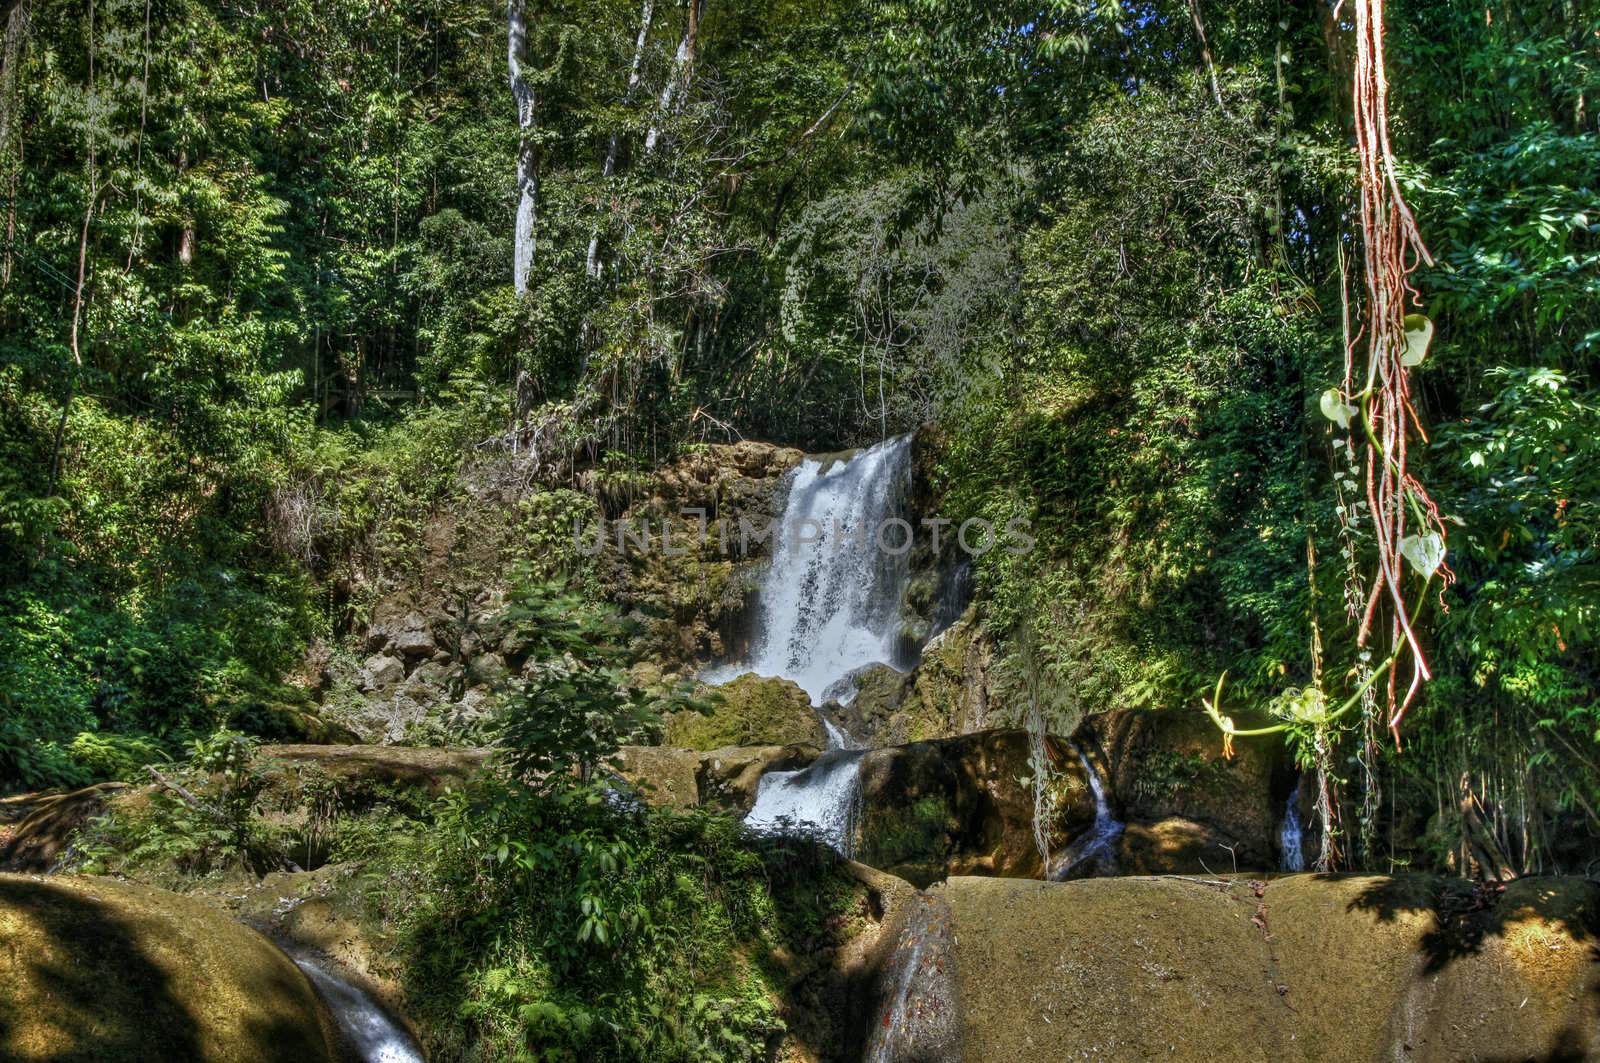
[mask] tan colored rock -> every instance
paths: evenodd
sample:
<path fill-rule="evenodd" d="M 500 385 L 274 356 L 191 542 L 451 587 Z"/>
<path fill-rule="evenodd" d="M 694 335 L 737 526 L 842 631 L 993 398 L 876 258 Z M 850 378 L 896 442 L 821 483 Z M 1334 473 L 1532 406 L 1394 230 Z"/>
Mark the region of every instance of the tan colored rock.
<path fill-rule="evenodd" d="M 0 1058 L 18 1063 L 174 1063 L 329 1063 L 338 1058 L 332 1025 L 304 973 L 266 939 L 205 904 L 156 889 L 97 878 L 0 875 Z"/>
<path fill-rule="evenodd" d="M 700 754 L 698 773 L 701 802 L 707 806 L 740 814 L 748 812 L 755 803 L 761 777 L 768 771 L 792 771 L 806 767 L 820 755 L 820 747 L 807 744 L 790 744 L 747 747 L 726 747 Z"/>
<path fill-rule="evenodd" d="M 701 755 L 691 750 L 654 746 L 630 746 L 619 749 L 620 773 L 630 782 L 640 786 L 647 802 L 664 807 L 689 808 L 700 804 L 698 777 Z"/>
<path fill-rule="evenodd" d="M 1265 882 L 1133 877 L 1060 883 L 954 877 L 927 894 L 940 919 L 907 922 L 897 953 L 917 959 L 884 967 L 894 981 L 876 988 L 881 1007 L 873 1026 L 905 1030 L 878 1059 L 1030 1063 L 1067 1059 L 1314 1062 L 1600 1059 L 1599 973 L 1591 955 L 1600 920 L 1600 885 L 1576 879 L 1531 879 L 1513 884 L 1499 899 L 1458 881 L 1425 877 L 1299 875 Z M 956 1015 L 934 1022 L 907 1012 L 903 1001 L 925 1000 L 930 971 L 953 984 L 936 998 Z"/>
<path fill-rule="evenodd" d="M 349 784 L 386 785 L 421 788 L 432 796 L 458 787 L 483 770 L 490 754 L 486 749 L 357 745 L 267 745 L 258 750 L 258 762 L 268 776 L 269 786 L 293 789 L 297 772 L 315 770 Z"/>

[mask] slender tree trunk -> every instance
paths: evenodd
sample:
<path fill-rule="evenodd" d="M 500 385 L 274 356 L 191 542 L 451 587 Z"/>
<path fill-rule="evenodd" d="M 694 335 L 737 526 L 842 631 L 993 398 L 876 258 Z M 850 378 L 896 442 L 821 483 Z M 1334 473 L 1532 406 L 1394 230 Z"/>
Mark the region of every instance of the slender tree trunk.
<path fill-rule="evenodd" d="M 536 129 L 536 95 L 524 69 L 527 58 L 527 29 L 523 0 L 508 0 L 508 65 L 510 86 L 517 110 L 520 138 L 516 176 L 518 197 L 514 238 L 514 290 L 519 296 L 527 292 L 535 254 L 535 230 L 538 184 L 538 160 L 533 135 Z"/>
<path fill-rule="evenodd" d="M 84 314 L 87 273 L 87 251 L 89 230 L 99 193 L 96 148 L 92 131 L 86 131 L 87 153 L 88 195 L 81 227 L 74 303 L 69 335 L 69 343 L 73 364 L 55 435 L 46 493 L 46 497 L 53 497 L 59 481 L 67 422 L 83 364 L 81 348 L 81 326 Z M 92 99 L 95 91 L 95 1 L 90 0 L 88 10 L 88 93 Z"/>
<path fill-rule="evenodd" d="M 0 174 L 4 175 L 7 186 L 7 204 L 5 234 L 6 249 L 3 261 L 0 265 L 0 286 L 9 284 L 12 270 L 12 254 L 10 249 L 15 237 L 16 221 L 16 180 L 21 167 L 21 123 L 16 115 L 18 72 L 28 27 L 28 12 L 22 0 L 10 0 L 4 6 L 4 35 L 3 50 L 0 54 L 0 103 Z M 17 142 L 16 151 L 12 149 L 13 131 Z"/>
<path fill-rule="evenodd" d="M 1188 10 L 1196 33 L 1205 71 L 1209 79 L 1210 87 L 1215 101 L 1219 109 L 1225 114 L 1229 113 L 1224 103 L 1212 53 L 1208 41 L 1199 6 L 1199 0 L 1187 0 Z"/>
<path fill-rule="evenodd" d="M 624 106 L 630 103 L 640 80 L 642 62 L 653 15 L 654 0 L 644 0 L 640 18 L 640 27 L 623 98 Z M 591 236 L 586 261 L 586 271 L 590 277 L 598 277 L 600 272 L 599 250 L 600 232 L 597 225 Z M 613 132 L 610 138 L 602 172 L 602 179 L 609 179 L 615 171 L 620 148 L 620 133 Z"/>
<path fill-rule="evenodd" d="M 662 133 L 662 126 L 674 109 L 679 93 L 687 86 L 696 50 L 699 30 L 705 7 L 705 0 L 690 0 L 688 22 L 675 56 L 673 69 L 661 93 L 656 120 L 646 135 L 645 150 L 646 155 L 654 152 Z"/>

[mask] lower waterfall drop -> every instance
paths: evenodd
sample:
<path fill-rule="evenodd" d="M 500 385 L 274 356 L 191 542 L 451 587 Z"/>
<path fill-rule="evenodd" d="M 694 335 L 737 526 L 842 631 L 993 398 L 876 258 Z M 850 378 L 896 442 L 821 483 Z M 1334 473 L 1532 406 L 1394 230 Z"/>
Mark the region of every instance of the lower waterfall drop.
<path fill-rule="evenodd" d="M 855 849 L 855 830 L 861 803 L 860 764 L 865 750 L 833 749 L 826 752 L 808 767 L 795 771 L 766 772 L 759 781 L 756 801 L 743 822 L 752 829 L 771 832 L 793 830 L 817 838 L 845 857 L 853 857 Z"/>
<path fill-rule="evenodd" d="M 1080 747 L 1073 745 L 1095 804 L 1095 819 L 1090 829 L 1072 841 L 1060 855 L 1053 860 L 1054 866 L 1047 875 L 1053 881 L 1064 881 L 1092 874 L 1108 875 L 1115 873 L 1116 841 L 1123 834 L 1124 824 L 1113 817 L 1104 785 L 1094 766 Z"/>
<path fill-rule="evenodd" d="M 1279 831 L 1280 853 L 1280 870 L 1287 872 L 1300 872 L 1306 870 L 1303 852 L 1303 829 L 1299 814 L 1297 786 L 1288 799 L 1283 820 Z"/>
<path fill-rule="evenodd" d="M 379 1006 L 367 992 L 350 982 L 335 975 L 305 956 L 291 956 L 296 964 L 308 976 L 354 1056 L 365 1063 L 425 1063 L 425 1058 L 408 1031 Z"/>

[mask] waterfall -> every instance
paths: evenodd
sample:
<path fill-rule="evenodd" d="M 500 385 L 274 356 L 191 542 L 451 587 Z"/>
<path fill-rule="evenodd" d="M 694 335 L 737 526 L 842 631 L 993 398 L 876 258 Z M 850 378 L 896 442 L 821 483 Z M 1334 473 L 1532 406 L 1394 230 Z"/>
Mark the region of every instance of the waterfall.
<path fill-rule="evenodd" d="M 1059 857 L 1053 861 L 1054 868 L 1047 876 L 1056 882 L 1085 876 L 1090 873 L 1113 874 L 1115 869 L 1115 843 L 1124 830 L 1124 824 L 1114 818 L 1103 782 L 1083 750 L 1073 745 L 1095 804 L 1095 819 L 1090 829 L 1071 842 Z"/>
<path fill-rule="evenodd" d="M 1303 831 L 1298 808 L 1298 784 L 1288 799 L 1279 833 L 1280 851 L 1280 869 L 1286 872 L 1299 872 L 1305 870 L 1302 842 Z"/>
<path fill-rule="evenodd" d="M 911 436 L 896 437 L 843 458 L 808 457 L 788 474 L 785 507 L 773 535 L 770 558 L 758 590 L 748 658 L 709 671 L 701 678 L 716 684 L 749 672 L 793 680 L 819 706 L 831 698 L 847 702 L 855 690 L 850 678 L 858 669 L 881 662 L 902 668 L 900 608 L 908 577 L 907 557 L 915 530 L 901 515 L 911 492 Z M 816 837 L 846 856 L 851 853 L 860 798 L 859 768 L 862 752 L 853 736 L 819 712 L 828 740 L 828 751 L 806 770 L 764 774 L 746 824 L 759 830 L 792 829 Z"/>
<path fill-rule="evenodd" d="M 836 749 L 826 752 L 805 770 L 766 772 L 759 781 L 756 802 L 744 820 L 747 826 L 760 831 L 795 831 L 816 838 L 848 858 L 854 855 L 855 829 L 861 804 L 860 765 L 864 750 Z"/>
<path fill-rule="evenodd" d="M 334 975 L 304 955 L 293 960 L 310 979 L 352 1053 L 363 1063 L 425 1063 L 425 1057 L 408 1032 L 374 1001 L 370 995 L 356 985 Z"/>
<path fill-rule="evenodd" d="M 745 672 L 791 679 L 805 690 L 814 704 L 822 704 L 836 683 L 861 667 L 878 663 L 906 665 L 898 651 L 901 599 L 906 583 L 910 524 L 895 524 L 909 495 L 911 479 L 911 436 L 897 437 L 842 459 L 808 458 L 788 474 L 787 502 L 771 546 L 771 558 L 758 590 L 750 651 L 747 660 L 715 670 L 707 680 L 730 679 Z"/>

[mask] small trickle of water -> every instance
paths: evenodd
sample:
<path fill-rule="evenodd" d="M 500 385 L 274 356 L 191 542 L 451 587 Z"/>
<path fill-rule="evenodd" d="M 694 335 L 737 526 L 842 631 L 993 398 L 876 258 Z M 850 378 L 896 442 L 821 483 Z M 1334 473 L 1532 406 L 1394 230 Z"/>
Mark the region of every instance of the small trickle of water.
<path fill-rule="evenodd" d="M 350 1047 L 364 1063 L 426 1063 L 425 1058 L 407 1031 L 397 1023 L 361 988 L 332 974 L 305 958 L 296 958 L 295 962 L 309 977 Z"/>
<path fill-rule="evenodd" d="M 846 857 L 853 857 L 855 829 L 861 802 L 860 763 L 864 750 L 837 749 L 825 753 L 807 768 L 797 771 L 766 772 L 759 782 L 756 801 L 744 822 L 753 829 L 770 832 L 793 831 L 815 837 Z"/>
<path fill-rule="evenodd" d="M 1098 871 L 1101 875 L 1114 873 L 1115 861 L 1115 842 L 1124 831 L 1124 824 L 1114 818 L 1103 782 L 1082 749 L 1074 745 L 1073 749 L 1085 774 L 1095 805 L 1095 820 L 1090 829 L 1072 841 L 1054 863 L 1054 869 L 1049 876 L 1052 880 L 1063 881 Z"/>
<path fill-rule="evenodd" d="M 1298 788 L 1290 796 L 1287 802 L 1283 821 L 1280 828 L 1279 836 L 1281 856 L 1280 861 L 1281 870 L 1288 872 L 1299 872 L 1305 869 L 1303 850 L 1303 829 L 1298 810 Z"/>

